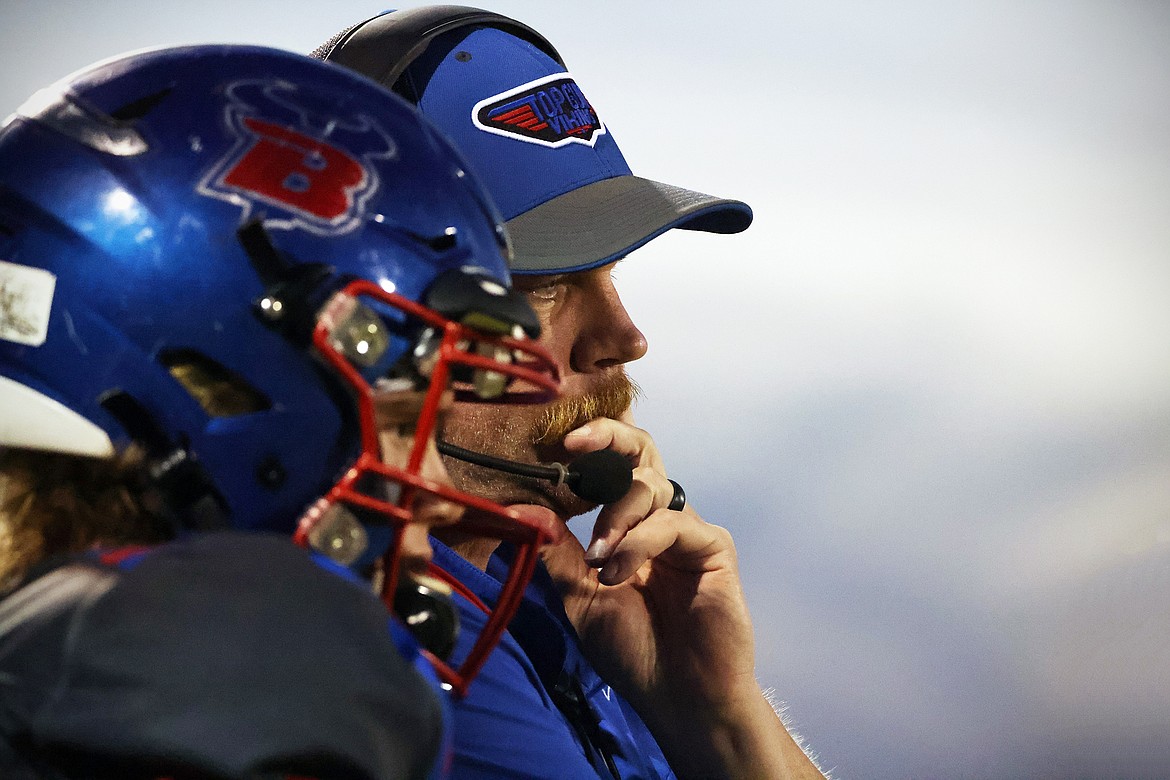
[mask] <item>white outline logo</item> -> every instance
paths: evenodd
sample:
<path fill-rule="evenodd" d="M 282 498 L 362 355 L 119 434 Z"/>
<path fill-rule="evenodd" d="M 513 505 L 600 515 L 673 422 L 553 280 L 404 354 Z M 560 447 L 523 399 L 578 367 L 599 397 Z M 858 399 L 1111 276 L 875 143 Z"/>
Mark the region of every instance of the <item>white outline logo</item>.
<path fill-rule="evenodd" d="M 599 137 L 606 133 L 605 125 L 568 72 L 548 75 L 476 102 L 471 111 L 472 125 L 486 132 L 550 148 L 557 148 L 574 143 L 593 147 Z M 583 130 L 589 130 L 588 139 L 578 135 Z M 489 119 L 486 115 L 493 112 L 497 115 Z M 546 90 L 539 88 L 550 84 Z M 551 136 L 555 141 L 541 136 Z"/>

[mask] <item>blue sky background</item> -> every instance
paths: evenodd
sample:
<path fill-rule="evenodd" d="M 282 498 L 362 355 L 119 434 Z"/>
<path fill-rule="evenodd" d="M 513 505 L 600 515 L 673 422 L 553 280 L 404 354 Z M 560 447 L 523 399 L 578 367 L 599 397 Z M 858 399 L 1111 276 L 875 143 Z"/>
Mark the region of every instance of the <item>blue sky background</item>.
<path fill-rule="evenodd" d="M 650 354 L 631 370 L 648 395 L 636 412 L 703 516 L 734 531 L 756 626 L 760 679 L 788 703 L 796 727 L 840 778 L 1126 778 L 1170 776 L 1170 243 L 1170 5 L 1152 1 L 792 2 L 554 3 L 511 0 L 482 4 L 530 23 L 555 43 L 638 174 L 749 201 L 757 212 L 754 227 L 734 238 L 674 231 L 631 256 L 617 272 L 626 303 L 650 340 Z M 362 1 L 47 2 L 0 0 L 0 115 L 36 89 L 98 58 L 145 46 L 193 42 L 255 42 L 303 51 L 386 6 Z"/>

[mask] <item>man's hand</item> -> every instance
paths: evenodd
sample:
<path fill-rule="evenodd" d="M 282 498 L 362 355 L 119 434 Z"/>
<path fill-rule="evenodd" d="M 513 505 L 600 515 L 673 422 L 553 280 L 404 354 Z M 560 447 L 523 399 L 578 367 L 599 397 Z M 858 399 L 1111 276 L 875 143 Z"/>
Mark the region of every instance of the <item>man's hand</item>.
<path fill-rule="evenodd" d="M 680 511 L 666 509 L 674 493 L 657 448 L 649 434 L 625 420 L 598 419 L 566 436 L 565 448 L 577 454 L 607 448 L 628 456 L 634 466 L 634 484 L 624 498 L 601 509 L 587 552 L 572 535 L 546 550 L 543 559 L 564 597 L 566 610 L 582 640 L 584 650 L 600 674 L 638 709 L 679 776 L 726 777 L 822 777 L 788 734 L 759 689 L 754 674 L 753 628 L 740 582 L 735 546 L 727 529 L 704 522 L 689 504 Z"/>

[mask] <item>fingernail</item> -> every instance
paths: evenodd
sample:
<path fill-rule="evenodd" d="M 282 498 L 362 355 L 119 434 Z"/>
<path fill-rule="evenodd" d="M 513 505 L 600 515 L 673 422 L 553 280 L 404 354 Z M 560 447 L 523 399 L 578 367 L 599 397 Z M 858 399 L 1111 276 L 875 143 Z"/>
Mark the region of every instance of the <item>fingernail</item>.
<path fill-rule="evenodd" d="M 576 429 L 567 434 L 565 438 L 574 437 L 580 437 L 588 435 L 590 433 L 590 429 L 588 425 Z"/>
<path fill-rule="evenodd" d="M 611 550 L 611 546 L 605 540 L 598 538 L 591 543 L 584 556 L 587 564 L 594 568 L 599 568 L 604 561 L 609 557 Z"/>
<path fill-rule="evenodd" d="M 621 571 L 622 567 L 619 559 L 614 558 L 608 561 L 599 573 L 599 580 L 604 584 L 609 585 L 613 585 L 621 581 Z"/>

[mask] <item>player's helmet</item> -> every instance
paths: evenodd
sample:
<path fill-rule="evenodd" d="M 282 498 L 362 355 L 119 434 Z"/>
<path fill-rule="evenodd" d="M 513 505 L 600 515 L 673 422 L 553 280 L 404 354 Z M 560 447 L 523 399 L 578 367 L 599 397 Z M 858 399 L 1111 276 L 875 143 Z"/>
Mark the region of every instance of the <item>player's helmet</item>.
<path fill-rule="evenodd" d="M 453 385 L 464 399 L 544 401 L 556 394 L 556 366 L 533 341 L 539 326 L 523 298 L 508 289 L 506 235 L 497 214 L 448 143 L 402 100 L 352 72 L 292 53 L 251 46 L 192 46 L 157 50 L 106 61 L 33 96 L 0 130 L 0 444 L 102 457 L 134 441 L 146 450 L 154 480 L 167 497 L 177 532 L 228 527 L 286 532 L 345 564 L 368 561 L 386 549 L 386 574 L 397 572 L 393 543 L 419 490 L 471 507 L 463 521 L 474 534 L 505 538 L 522 548 L 507 602 L 517 604 L 548 530 L 501 506 L 429 481 L 418 473 L 442 393 Z M 371 387 L 382 380 L 428 390 L 407 469 L 380 463 Z M 512 614 L 505 608 L 462 670 L 438 669 L 455 687 L 464 688 Z M 230 390 L 226 409 L 193 392 L 193 384 Z"/>

